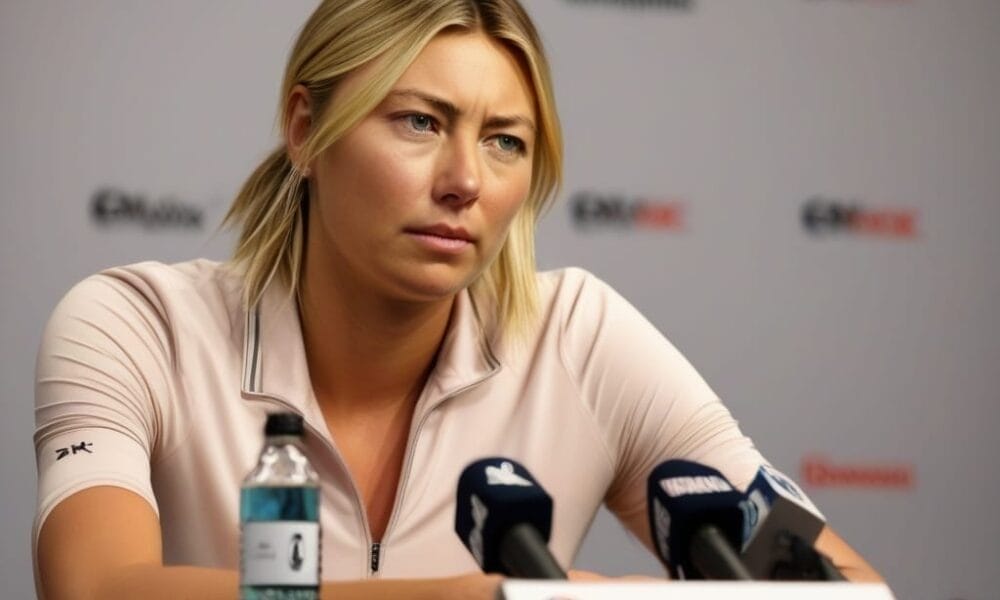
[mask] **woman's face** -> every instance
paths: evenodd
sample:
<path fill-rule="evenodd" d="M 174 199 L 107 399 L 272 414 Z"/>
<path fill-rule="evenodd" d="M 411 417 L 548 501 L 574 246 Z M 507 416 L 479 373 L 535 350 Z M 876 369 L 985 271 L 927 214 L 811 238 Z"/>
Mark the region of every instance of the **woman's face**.
<path fill-rule="evenodd" d="M 493 260 L 504 241 L 511 221 L 527 197 L 531 180 L 536 121 L 532 88 L 513 54 L 481 33 L 445 33 L 433 39 L 400 78 L 384 101 L 310 166 L 311 205 L 307 261 L 333 278 L 331 283 L 407 301 L 425 301 L 447 298 L 471 283 Z M 358 82 L 347 77 L 339 91 Z"/>

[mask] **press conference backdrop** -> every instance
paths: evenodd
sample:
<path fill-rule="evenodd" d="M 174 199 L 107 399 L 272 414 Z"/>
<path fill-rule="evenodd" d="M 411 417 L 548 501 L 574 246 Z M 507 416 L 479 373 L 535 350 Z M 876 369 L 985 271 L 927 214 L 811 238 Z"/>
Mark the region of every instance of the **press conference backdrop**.
<path fill-rule="evenodd" d="M 551 55 L 567 144 L 566 187 L 537 232 L 541 266 L 582 265 L 614 285 L 684 352 L 719 393 L 773 464 L 800 480 L 834 526 L 886 576 L 900 597 L 931 600 L 995 598 L 1000 489 L 996 473 L 1000 347 L 1000 266 L 1000 1 L 982 0 L 528 0 Z M 282 65 L 298 28 L 314 6 L 313 1 L 174 0 L 170 2 L 7 0 L 0 4 L 0 261 L 4 419 L 0 420 L 1 581 L 6 599 L 32 596 L 29 531 L 36 496 L 32 442 L 32 363 L 43 324 L 57 300 L 75 281 L 106 266 L 150 259 L 165 261 L 227 256 L 233 240 L 215 229 L 238 185 L 276 141 L 273 125 Z M 661 571 L 606 513 L 600 513 L 575 565 L 611 574 Z"/>

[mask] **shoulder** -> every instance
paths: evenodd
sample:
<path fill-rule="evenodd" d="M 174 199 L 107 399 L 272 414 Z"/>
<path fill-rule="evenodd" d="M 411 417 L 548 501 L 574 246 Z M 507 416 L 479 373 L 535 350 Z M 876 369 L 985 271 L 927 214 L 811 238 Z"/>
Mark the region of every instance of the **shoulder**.
<path fill-rule="evenodd" d="M 539 293 L 540 325 L 542 330 L 557 328 L 566 335 L 593 336 L 613 321 L 618 327 L 656 330 L 620 293 L 610 285 L 589 271 L 574 266 L 562 269 L 537 273 L 536 278 Z"/>
<path fill-rule="evenodd" d="M 238 298 L 240 289 L 240 278 L 224 264 L 204 259 L 199 259 L 181 263 L 171 264 L 150 261 L 109 268 L 90 276 L 73 286 L 64 296 L 57 309 L 76 308 L 99 305 L 109 309 L 119 309 L 130 311 L 146 309 L 161 313 L 173 304 L 215 300 L 222 302 L 231 302 L 234 297 Z"/>
<path fill-rule="evenodd" d="M 671 373 L 670 381 L 677 382 L 688 378 L 679 376 L 693 370 L 678 349 L 638 310 L 611 286 L 592 273 L 580 268 L 567 268 L 538 274 L 539 304 L 538 346 L 557 351 L 564 366 L 583 385 L 588 378 L 606 382 L 664 382 L 664 374 Z"/>
<path fill-rule="evenodd" d="M 544 294 L 544 290 L 569 289 L 578 289 L 584 286 L 597 286 L 610 287 L 594 274 L 581 267 L 571 266 L 553 270 L 536 272 L 536 280 L 539 286 L 540 292 Z"/>
<path fill-rule="evenodd" d="M 129 288 L 150 299 L 171 300 L 172 295 L 190 298 L 190 294 L 210 296 L 214 294 L 238 292 L 240 279 L 237 275 L 227 264 L 205 259 L 198 259 L 185 262 L 171 264 L 149 261 L 111 268 L 100 272 L 89 279 L 103 281 L 108 285 L 122 289 Z"/>
<path fill-rule="evenodd" d="M 573 378 L 581 381 L 590 373 L 615 373 L 616 378 L 626 379 L 651 370 L 647 367 L 659 361 L 674 359 L 675 351 L 655 326 L 610 285 L 595 275 L 581 268 L 572 267 L 537 274 L 539 305 L 535 347 L 540 351 L 556 353 L 565 368 Z"/>
<path fill-rule="evenodd" d="M 543 314 L 553 310 L 567 311 L 571 314 L 575 312 L 585 312 L 597 309 L 610 298 L 620 298 L 619 294 L 608 284 L 592 273 L 580 267 L 567 267 L 562 269 L 540 272 L 536 276 L 539 295 L 539 306 Z"/>
<path fill-rule="evenodd" d="M 69 331 L 81 334 L 102 332 L 113 342 L 115 337 L 122 335 L 165 339 L 173 337 L 172 331 L 188 322 L 206 324 L 206 320 L 232 323 L 237 321 L 240 307 L 240 278 L 223 263 L 200 259 L 176 264 L 145 262 L 110 268 L 88 277 L 73 286 L 58 303 L 50 318 L 42 342 L 65 336 Z"/>

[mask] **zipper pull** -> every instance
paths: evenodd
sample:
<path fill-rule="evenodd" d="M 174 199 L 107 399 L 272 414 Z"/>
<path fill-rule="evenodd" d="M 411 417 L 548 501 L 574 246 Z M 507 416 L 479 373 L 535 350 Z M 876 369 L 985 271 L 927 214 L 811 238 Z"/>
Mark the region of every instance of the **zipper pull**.
<path fill-rule="evenodd" d="M 376 574 L 379 570 L 380 554 L 380 543 L 376 542 L 372 544 L 370 552 L 370 567 L 372 574 Z"/>

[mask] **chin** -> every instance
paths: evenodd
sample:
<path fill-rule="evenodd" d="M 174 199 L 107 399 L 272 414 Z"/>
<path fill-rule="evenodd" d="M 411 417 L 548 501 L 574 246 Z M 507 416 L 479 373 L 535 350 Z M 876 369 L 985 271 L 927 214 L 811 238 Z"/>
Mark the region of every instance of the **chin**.
<path fill-rule="evenodd" d="M 472 274 L 449 267 L 444 268 L 416 269 L 407 273 L 397 280 L 397 287 L 403 294 L 406 299 L 419 302 L 432 302 L 450 298 L 470 285 L 475 279 L 476 274 Z"/>

